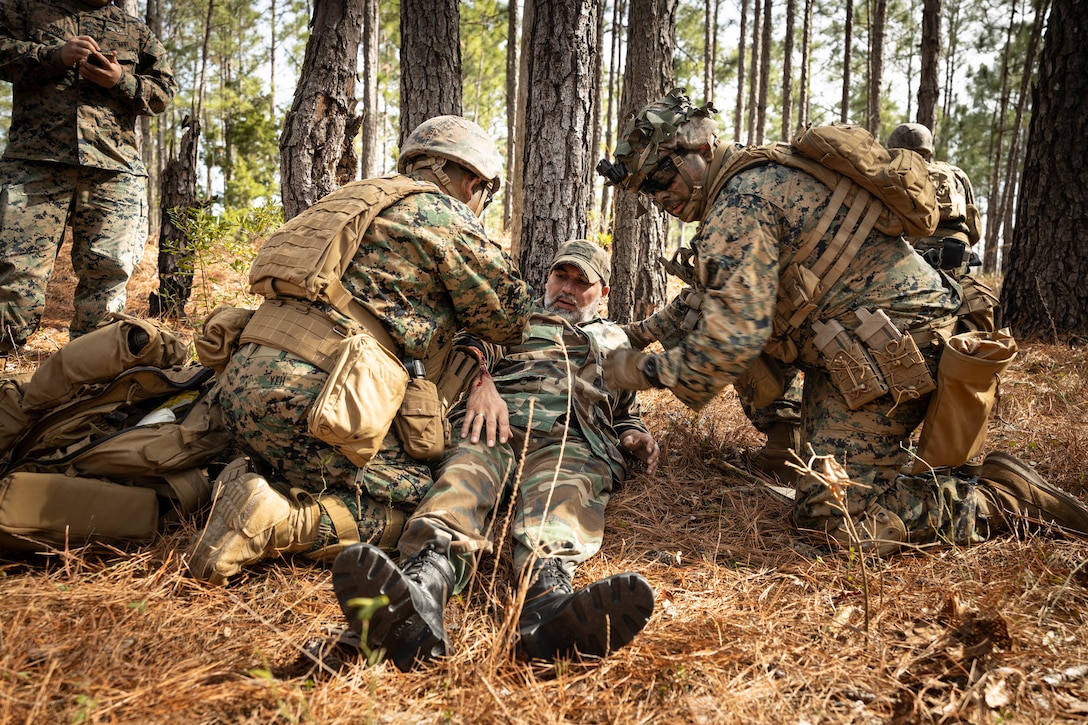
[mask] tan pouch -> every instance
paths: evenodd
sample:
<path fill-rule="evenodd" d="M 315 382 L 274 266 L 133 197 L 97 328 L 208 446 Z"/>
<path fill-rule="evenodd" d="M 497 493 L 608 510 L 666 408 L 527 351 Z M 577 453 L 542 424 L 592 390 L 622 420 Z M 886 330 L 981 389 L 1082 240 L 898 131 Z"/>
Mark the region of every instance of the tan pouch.
<path fill-rule="evenodd" d="M 41 411 L 67 403 L 80 395 L 87 385 L 111 381 L 123 372 L 137 366 L 167 368 L 184 364 L 188 359 L 188 346 L 173 332 L 157 321 L 140 319 L 119 313 L 112 313 L 106 318 L 112 322 L 100 324 L 96 329 L 70 342 L 50 357 L 40 366 L 24 389 L 23 408 L 26 412 Z"/>
<path fill-rule="evenodd" d="M 925 416 L 918 446 L 918 458 L 913 465 L 913 473 L 920 473 L 931 467 L 962 465 L 979 453 L 985 441 L 988 419 L 997 396 L 1000 375 L 1016 356 L 1017 344 L 1006 327 L 993 333 L 972 332 L 953 336 L 949 339 L 938 366 L 937 390 L 932 396 Z"/>
<path fill-rule="evenodd" d="M 411 378 L 408 383 L 400 408 L 393 422 L 398 437 L 406 453 L 416 459 L 424 461 L 437 460 L 444 452 L 447 441 L 446 420 L 436 384 L 425 378 Z"/>
<path fill-rule="evenodd" d="M 221 375 L 231 357 L 239 346 L 239 340 L 246 325 L 254 314 L 253 310 L 234 307 L 228 304 L 223 304 L 216 307 L 205 320 L 201 333 L 194 337 L 194 346 L 200 365 L 214 369 L 217 375 Z"/>
<path fill-rule="evenodd" d="M 734 386 L 741 398 L 756 408 L 762 408 L 779 399 L 785 393 L 785 379 L 780 366 L 777 361 L 762 352 L 735 381 Z"/>
<path fill-rule="evenodd" d="M 2 380 L 0 384 L 0 453 L 0 461 L 5 461 L 9 458 L 12 446 L 23 434 L 31 424 L 31 420 L 24 412 L 22 407 L 23 393 L 22 385 L 17 380 Z"/>
<path fill-rule="evenodd" d="M 311 435 L 335 448 L 358 466 L 365 466 L 379 449 L 401 405 L 409 378 L 404 365 L 378 343 L 369 333 L 363 332 L 343 340 L 337 362 L 329 372 L 328 380 L 312 406 L 308 418 L 308 428 Z"/>
<path fill-rule="evenodd" d="M 158 520 L 158 501 L 155 492 L 149 488 L 133 487 L 101 480 L 66 476 L 58 473 L 17 472 L 0 479 L 0 548 L 17 551 L 39 552 L 48 547 L 81 546 L 93 541 L 116 542 L 152 539 L 156 533 Z"/>

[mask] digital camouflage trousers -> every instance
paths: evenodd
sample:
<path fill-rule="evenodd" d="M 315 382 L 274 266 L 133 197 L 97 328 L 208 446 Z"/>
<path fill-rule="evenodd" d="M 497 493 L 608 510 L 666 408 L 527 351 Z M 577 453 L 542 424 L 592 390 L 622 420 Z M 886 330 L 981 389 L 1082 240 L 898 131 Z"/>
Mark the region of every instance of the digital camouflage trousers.
<path fill-rule="evenodd" d="M 68 224 L 72 231 L 72 264 L 78 280 L 74 296 L 74 316 L 69 326 L 74 338 L 91 330 L 109 312 L 122 312 L 126 304 L 126 283 L 142 256 L 148 230 L 145 176 L 44 162 L 0 160 L 0 324 L 3 334 L 0 350 L 8 350 L 23 343 L 37 329 L 44 311 L 46 291 Z"/>
<path fill-rule="evenodd" d="M 390 429 L 380 450 L 365 468 L 361 469 L 329 445 L 309 435 L 307 420 L 309 410 L 328 377 L 325 372 L 287 353 L 271 347 L 246 344 L 236 353 L 225 369 L 219 384 L 218 397 L 225 424 L 239 444 L 253 457 L 258 469 L 274 487 L 286 494 L 293 486 L 317 496 L 334 495 L 345 503 L 356 519 L 361 540 L 377 542 L 382 536 L 393 506 L 408 514 L 432 484 L 429 466 L 406 455 L 395 433 Z"/>

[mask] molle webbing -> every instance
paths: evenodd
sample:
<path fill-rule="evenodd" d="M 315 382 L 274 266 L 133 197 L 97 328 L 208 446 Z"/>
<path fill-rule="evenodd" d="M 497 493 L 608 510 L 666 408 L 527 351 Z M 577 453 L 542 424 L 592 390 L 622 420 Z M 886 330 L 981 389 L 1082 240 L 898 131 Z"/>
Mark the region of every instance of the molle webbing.
<path fill-rule="evenodd" d="M 339 345 L 342 340 L 365 329 L 387 350 L 396 351 L 395 345 L 380 323 L 362 307 L 356 321 L 368 320 L 370 324 L 345 326 L 337 323 L 315 306 L 305 301 L 286 299 L 271 299 L 265 301 L 254 313 L 241 336 L 240 343 L 256 343 L 284 350 L 328 372 L 336 362 L 340 351 Z"/>

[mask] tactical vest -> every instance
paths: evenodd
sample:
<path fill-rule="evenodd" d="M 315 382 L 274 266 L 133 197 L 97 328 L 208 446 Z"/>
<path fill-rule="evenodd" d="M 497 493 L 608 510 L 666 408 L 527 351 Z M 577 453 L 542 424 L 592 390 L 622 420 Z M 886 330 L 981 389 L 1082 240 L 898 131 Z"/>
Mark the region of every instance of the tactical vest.
<path fill-rule="evenodd" d="M 342 278 L 371 222 L 383 211 L 414 193 L 443 193 L 436 184 L 403 175 L 393 174 L 382 177 L 351 182 L 327 195 L 305 211 L 288 221 L 264 243 L 250 270 L 250 290 L 266 298 L 240 334 L 239 344 L 252 343 L 268 345 L 284 350 L 328 372 L 335 365 L 342 340 L 365 329 L 396 358 L 399 349 L 380 322 L 345 289 Z M 423 361 L 427 376 L 439 386 L 439 398 L 445 406 L 455 400 L 476 368 L 474 360 L 456 352 L 451 356 L 450 346 L 431 351 Z M 354 323 L 347 328 L 314 306 L 315 301 L 326 304 Z"/>
<path fill-rule="evenodd" d="M 939 218 L 926 162 L 914 152 L 897 149 L 887 151 L 865 129 L 854 126 L 809 127 L 799 132 L 790 145 L 781 143 L 767 146 L 743 147 L 729 151 L 707 189 L 708 206 L 728 181 L 742 171 L 758 166 L 774 163 L 802 170 L 833 190 L 823 215 L 804 237 L 796 253 L 782 257 L 779 290 L 773 324 L 773 334 L 766 351 L 785 362 L 792 362 L 799 354 L 791 335 L 803 325 L 823 296 L 838 281 L 874 229 L 886 235 L 932 234 Z M 849 210 L 841 226 L 816 261 L 807 262 L 843 207 Z"/>

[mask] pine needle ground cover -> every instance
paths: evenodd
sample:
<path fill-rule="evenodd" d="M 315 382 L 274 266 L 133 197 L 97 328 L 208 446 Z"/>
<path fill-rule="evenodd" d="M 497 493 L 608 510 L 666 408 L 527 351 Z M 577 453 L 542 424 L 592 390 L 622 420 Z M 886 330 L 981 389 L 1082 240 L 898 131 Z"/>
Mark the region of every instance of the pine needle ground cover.
<path fill-rule="evenodd" d="M 630 646 L 599 662 L 523 663 L 511 655 L 510 636 L 517 609 L 508 542 L 485 563 L 473 584 L 446 609 L 455 655 L 407 674 L 386 663 L 370 666 L 336 639 L 345 623 L 333 596 L 328 569 L 299 558 L 257 566 L 226 588 L 211 588 L 186 576 L 182 555 L 199 522 L 189 520 L 148 546 L 81 548 L 30 558 L 0 556 L 0 723 L 638 723 L 1071 723 L 1088 721 L 1088 542 L 1068 535 L 1006 535 L 976 547 L 918 549 L 883 560 L 819 548 L 789 525 L 789 504 L 769 492 L 750 467 L 750 456 L 761 443 L 730 390 L 697 415 L 663 392 L 643 397 L 648 424 L 663 445 L 663 461 L 656 476 L 634 475 L 611 498 L 603 552 L 578 570 L 576 586 L 619 571 L 640 571 L 655 588 L 656 609 L 646 629 Z M 1011 452 L 1084 501 L 1088 493 L 1088 350 L 1034 344 L 1025 346 L 1003 381 L 1004 394 L 991 421 L 989 449 Z M 33 345 L 63 344 L 60 329 L 36 335 Z M 22 364 L 34 366 L 32 350 Z"/>

